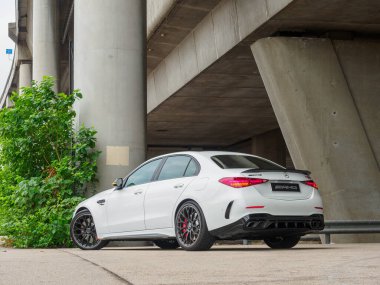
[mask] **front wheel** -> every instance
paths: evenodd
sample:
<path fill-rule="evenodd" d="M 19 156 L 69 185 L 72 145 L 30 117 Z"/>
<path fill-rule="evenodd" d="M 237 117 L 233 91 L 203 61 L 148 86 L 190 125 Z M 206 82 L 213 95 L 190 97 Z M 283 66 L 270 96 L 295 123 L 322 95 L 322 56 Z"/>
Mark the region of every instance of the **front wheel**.
<path fill-rule="evenodd" d="M 276 237 L 264 239 L 264 241 L 270 248 L 275 249 L 289 249 L 297 245 L 300 240 L 300 236 L 288 236 L 284 237 Z"/>
<path fill-rule="evenodd" d="M 102 248 L 108 244 L 108 241 L 98 240 L 95 225 L 93 218 L 90 212 L 88 210 L 77 213 L 71 222 L 70 227 L 70 234 L 72 240 L 76 246 L 83 250 L 97 250 Z"/>
<path fill-rule="evenodd" d="M 203 214 L 199 206 L 194 202 L 190 201 L 183 204 L 179 209 L 176 214 L 175 221 L 175 227 L 176 237 L 179 245 L 184 249 L 190 251 L 196 251 L 207 250 L 211 248 L 214 243 L 215 239 L 210 234 L 208 230 L 206 222 Z"/>

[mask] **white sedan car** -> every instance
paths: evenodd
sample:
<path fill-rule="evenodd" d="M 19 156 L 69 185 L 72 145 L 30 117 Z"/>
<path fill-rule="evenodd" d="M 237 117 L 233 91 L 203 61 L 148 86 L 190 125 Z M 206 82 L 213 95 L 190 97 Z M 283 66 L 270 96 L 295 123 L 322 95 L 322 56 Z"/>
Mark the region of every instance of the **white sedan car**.
<path fill-rule="evenodd" d="M 233 240 L 237 239 L 262 240 L 271 248 L 291 248 L 297 244 L 301 236 L 324 229 L 323 205 L 317 186 L 312 180 L 308 171 L 290 170 L 263 158 L 243 153 L 212 151 L 193 152 L 193 151 L 168 154 L 150 159 L 131 172 L 125 179 L 119 178 L 114 183 L 115 187 L 87 199 L 76 207 L 71 224 L 71 235 L 73 242 L 80 248 L 86 250 L 103 248 L 110 240 L 150 240 L 163 249 L 173 249 L 179 246 L 186 250 L 208 250 L 216 240 Z"/>

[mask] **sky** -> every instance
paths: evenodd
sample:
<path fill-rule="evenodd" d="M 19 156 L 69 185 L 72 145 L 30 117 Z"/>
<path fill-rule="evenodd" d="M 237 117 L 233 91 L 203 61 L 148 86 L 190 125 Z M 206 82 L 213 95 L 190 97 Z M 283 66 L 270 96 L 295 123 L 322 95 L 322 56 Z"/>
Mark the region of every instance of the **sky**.
<path fill-rule="evenodd" d="M 13 41 L 8 37 L 8 22 L 15 22 L 15 0 L 0 0 L 0 96 L 4 90 L 4 86 L 8 77 L 12 63 L 13 55 L 11 56 L 6 55 L 6 49 L 10 48 L 14 50 L 15 45 Z"/>

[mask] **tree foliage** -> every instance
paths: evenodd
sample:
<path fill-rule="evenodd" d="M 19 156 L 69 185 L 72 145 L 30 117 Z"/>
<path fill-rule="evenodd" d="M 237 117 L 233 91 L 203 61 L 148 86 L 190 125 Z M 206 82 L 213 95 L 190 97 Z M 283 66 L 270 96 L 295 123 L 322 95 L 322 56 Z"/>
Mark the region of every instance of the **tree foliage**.
<path fill-rule="evenodd" d="M 83 96 L 77 89 L 71 94 L 57 93 L 53 91 L 54 80 L 50 77 L 46 77 L 39 83 L 33 82 L 32 86 L 23 88 L 21 93 L 14 93 L 11 98 L 14 103 L 12 108 L 0 110 L 0 235 L 8 236 L 8 242 L 17 247 L 36 247 L 67 246 L 71 245 L 69 234 L 69 224 L 73 209 L 91 189 L 91 187 L 96 180 L 96 162 L 99 152 L 95 150 L 95 130 L 82 126 L 76 131 L 74 127 L 75 112 L 73 108 L 74 102 Z"/>

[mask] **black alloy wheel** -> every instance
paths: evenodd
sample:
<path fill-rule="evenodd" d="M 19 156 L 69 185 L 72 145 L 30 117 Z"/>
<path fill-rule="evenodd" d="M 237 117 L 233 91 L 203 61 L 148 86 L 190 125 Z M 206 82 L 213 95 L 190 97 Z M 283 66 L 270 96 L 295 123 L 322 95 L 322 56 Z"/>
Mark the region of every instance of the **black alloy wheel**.
<path fill-rule="evenodd" d="M 206 222 L 203 214 L 199 206 L 194 202 L 190 201 L 185 203 L 181 206 L 177 212 L 175 219 L 175 224 L 176 236 L 178 243 L 183 249 L 191 251 L 208 250 L 213 244 L 215 240 L 210 234 L 208 230 Z"/>
<path fill-rule="evenodd" d="M 264 241 L 270 248 L 275 249 L 289 249 L 297 245 L 300 240 L 300 236 L 287 236 L 283 237 L 279 236 L 281 237 L 276 237 L 264 239 Z"/>
<path fill-rule="evenodd" d="M 108 241 L 98 240 L 95 225 L 93 218 L 90 212 L 86 210 L 77 213 L 71 222 L 70 228 L 70 232 L 71 238 L 75 245 L 80 248 L 84 250 L 97 250 L 102 248 L 108 244 Z"/>

